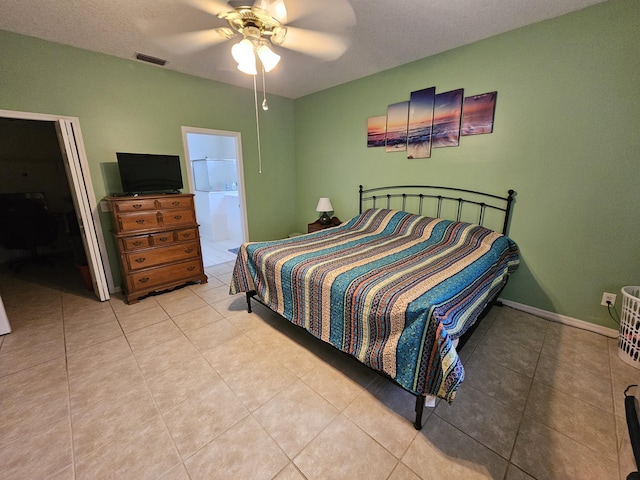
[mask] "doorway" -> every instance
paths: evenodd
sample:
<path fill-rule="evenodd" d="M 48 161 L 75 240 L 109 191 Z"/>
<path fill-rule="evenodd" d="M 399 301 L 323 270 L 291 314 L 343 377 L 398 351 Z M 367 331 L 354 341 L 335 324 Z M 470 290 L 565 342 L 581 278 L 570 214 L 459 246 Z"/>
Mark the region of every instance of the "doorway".
<path fill-rule="evenodd" d="M 0 110 L 0 127 L 4 135 L 3 181 L 0 187 L 5 199 L 12 207 L 25 204 L 24 199 L 30 199 L 25 203 L 43 205 L 47 213 L 47 221 L 55 232 L 50 245 L 39 245 L 31 250 L 30 255 L 54 253 L 51 259 L 54 266 L 54 283 L 59 284 L 60 276 L 69 263 L 61 263 L 65 259 L 71 263 L 71 270 L 84 285 L 85 291 L 91 290 L 100 301 L 109 300 L 109 292 L 113 285 L 108 263 L 101 253 L 106 251 L 85 155 L 78 119 L 69 117 Z M 24 238 L 17 236 L 7 242 L 8 248 L 3 249 L 4 260 L 14 267 L 14 259 L 26 254 L 19 244 Z M 44 267 L 40 270 L 43 275 L 48 272 L 46 263 L 37 258 L 37 262 L 24 262 L 26 266 L 32 263 Z M 8 146 L 12 150 L 7 154 Z"/>
<path fill-rule="evenodd" d="M 187 162 L 187 167 L 190 190 L 195 194 L 195 205 L 197 221 L 200 225 L 200 233 L 204 267 L 213 266 L 235 260 L 238 247 L 247 239 L 246 209 L 240 133 L 189 127 L 183 127 L 183 140 Z"/>

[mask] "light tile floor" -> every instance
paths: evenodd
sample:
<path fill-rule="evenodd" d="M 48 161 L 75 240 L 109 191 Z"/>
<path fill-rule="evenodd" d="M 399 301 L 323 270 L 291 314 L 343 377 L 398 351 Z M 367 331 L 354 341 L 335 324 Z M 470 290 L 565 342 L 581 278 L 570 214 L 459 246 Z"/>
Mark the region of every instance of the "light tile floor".
<path fill-rule="evenodd" d="M 70 273 L 14 276 L 0 271 L 0 289 L 14 332 L 0 337 L 0 478 L 7 479 L 310 479 L 595 479 L 623 479 L 634 467 L 624 416 L 624 388 L 638 380 L 640 372 L 618 360 L 615 340 L 544 320 L 506 307 L 493 309 L 462 352 L 468 376 L 452 405 L 442 402 L 425 413 L 424 428 L 419 432 L 412 427 L 414 399 L 410 394 L 335 351 L 258 305 L 248 315 L 244 297 L 227 295 L 231 262 L 207 269 L 209 282 L 126 305 L 118 295 L 108 302 L 97 303 Z"/>
<path fill-rule="evenodd" d="M 212 241 L 201 237 L 201 248 L 203 260 L 203 264 L 207 267 L 229 262 L 235 261 L 236 255 L 228 251 L 229 249 L 238 248 L 242 242 L 237 242 L 233 240 Z"/>

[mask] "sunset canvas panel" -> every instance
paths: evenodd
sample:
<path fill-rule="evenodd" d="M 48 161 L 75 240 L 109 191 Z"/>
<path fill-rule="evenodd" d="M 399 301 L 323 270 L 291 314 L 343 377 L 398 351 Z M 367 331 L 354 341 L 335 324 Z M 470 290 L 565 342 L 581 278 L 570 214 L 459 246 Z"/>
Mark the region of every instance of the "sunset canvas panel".
<path fill-rule="evenodd" d="M 408 159 L 425 158 L 430 158 L 431 154 L 431 141 L 435 100 L 435 86 L 420 90 L 411 92 L 409 106 L 407 153 Z"/>
<path fill-rule="evenodd" d="M 386 152 L 402 151 L 406 151 L 407 137 L 408 119 L 409 101 L 408 101 L 398 103 L 389 105 L 387 113 L 386 140 Z"/>
<path fill-rule="evenodd" d="M 369 117 L 367 123 L 367 147 L 383 147 L 386 143 L 386 125 L 387 119 L 386 115 Z"/>
<path fill-rule="evenodd" d="M 459 146 L 463 99 L 464 97 L 464 88 L 437 94 L 435 100 L 432 140 L 432 148 Z"/>
<path fill-rule="evenodd" d="M 495 110 L 497 95 L 496 91 L 467 97 L 464 100 L 462 119 L 461 135 L 465 136 L 469 135 L 488 134 L 493 132 Z"/>

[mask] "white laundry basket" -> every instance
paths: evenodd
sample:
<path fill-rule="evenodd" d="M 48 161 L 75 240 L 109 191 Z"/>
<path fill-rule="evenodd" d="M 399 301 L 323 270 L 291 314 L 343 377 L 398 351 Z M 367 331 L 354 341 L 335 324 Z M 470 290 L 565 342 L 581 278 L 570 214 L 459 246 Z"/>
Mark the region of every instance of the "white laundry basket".
<path fill-rule="evenodd" d="M 620 322 L 620 331 L 618 343 L 619 347 L 618 354 L 619 358 L 625 362 L 635 367 L 640 369 L 640 286 L 626 286 L 621 289 L 623 298 L 622 303 L 622 312 Z"/>

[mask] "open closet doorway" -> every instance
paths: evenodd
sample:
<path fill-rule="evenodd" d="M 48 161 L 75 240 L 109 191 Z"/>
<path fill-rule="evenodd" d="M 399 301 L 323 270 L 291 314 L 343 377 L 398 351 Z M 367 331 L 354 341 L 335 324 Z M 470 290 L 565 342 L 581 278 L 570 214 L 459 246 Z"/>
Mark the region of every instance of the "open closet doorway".
<path fill-rule="evenodd" d="M 52 260 L 54 284 L 61 285 L 63 264 L 59 263 L 67 258 L 79 269 L 79 278 L 83 278 L 87 289 L 92 291 L 100 301 L 108 300 L 113 283 L 105 252 L 104 239 L 99 219 L 78 118 L 43 114 L 0 110 L 0 119 L 4 134 L 3 181 L 0 185 L 1 196 L 6 208 L 1 208 L 7 222 L 16 221 L 13 229 L 4 228 L 2 239 L 2 255 L 14 272 L 24 271 L 33 275 L 26 267 L 43 265 L 42 260 Z M 37 214 L 43 219 L 38 221 L 25 221 Z M 46 223 L 49 229 L 41 230 L 34 229 L 36 225 L 41 226 Z M 41 258 L 51 253 L 52 259 Z"/>
<path fill-rule="evenodd" d="M 240 132 L 234 132 L 188 127 L 182 127 L 183 137 L 190 190 L 194 193 L 196 215 L 200 228 L 201 245 L 204 267 L 208 267 L 235 260 L 238 247 L 248 238 L 248 234 Z"/>

